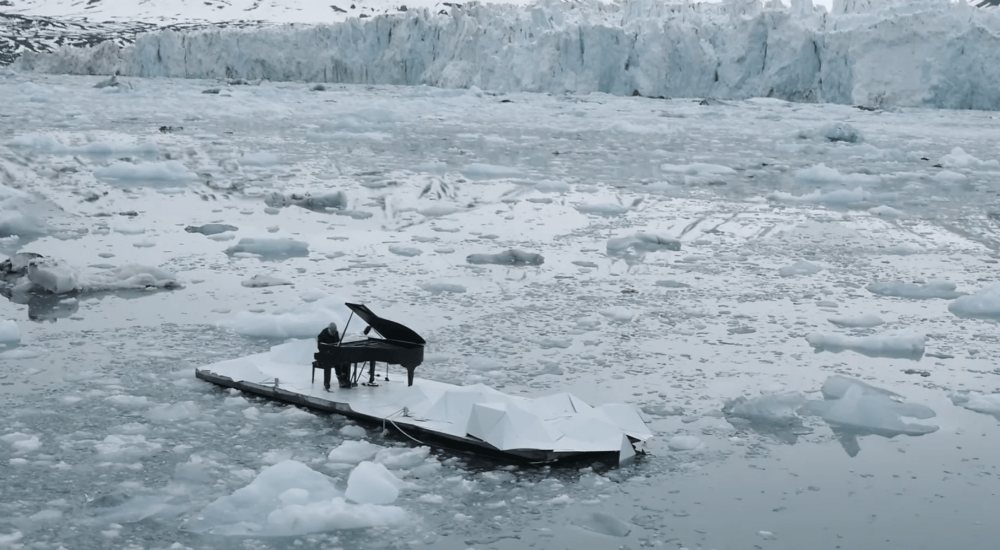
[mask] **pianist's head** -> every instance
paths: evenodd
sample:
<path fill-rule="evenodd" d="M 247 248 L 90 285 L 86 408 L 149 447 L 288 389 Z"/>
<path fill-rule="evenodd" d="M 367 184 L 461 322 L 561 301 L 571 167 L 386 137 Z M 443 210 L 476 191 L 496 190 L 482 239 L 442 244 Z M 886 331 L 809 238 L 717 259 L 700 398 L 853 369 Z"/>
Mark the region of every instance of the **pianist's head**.
<path fill-rule="evenodd" d="M 336 323 L 335 322 L 331 322 L 328 326 L 327 328 L 328 332 L 332 335 L 338 335 L 339 333 L 338 327 Z"/>

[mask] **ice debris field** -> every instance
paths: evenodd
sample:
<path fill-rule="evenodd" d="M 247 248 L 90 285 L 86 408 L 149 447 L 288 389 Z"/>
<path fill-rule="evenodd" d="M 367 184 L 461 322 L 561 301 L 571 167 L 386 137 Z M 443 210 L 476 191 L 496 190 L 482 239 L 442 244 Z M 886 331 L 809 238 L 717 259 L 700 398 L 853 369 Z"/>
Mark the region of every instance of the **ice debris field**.
<path fill-rule="evenodd" d="M 319 83 L 303 72 L 287 82 L 237 78 L 188 79 L 58 75 L 3 69 L 0 77 L 0 366 L 0 548 L 576 548 L 994 548 L 1000 396 L 1000 285 L 996 276 L 1000 253 L 1000 135 L 993 112 L 925 109 L 936 96 L 898 94 L 893 104 L 790 103 L 781 99 L 653 98 L 624 89 L 553 88 L 537 94 L 498 84 L 465 88 Z M 621 401 L 638 407 L 654 436 L 634 463 L 618 469 L 594 463 L 552 469 L 514 466 L 435 449 L 369 424 L 318 414 L 225 390 L 195 379 L 193 369 L 315 336 L 329 321 L 346 322 L 345 300 L 364 304 L 417 330 L 429 342 L 418 377 L 465 386 L 480 384 L 532 399 L 569 391 L 594 406 Z M 915 4 L 915 15 L 938 9 L 942 27 L 969 7 Z M 870 47 L 872 57 L 894 53 L 889 43 Z M 122 63 L 141 42 L 106 58 Z"/>

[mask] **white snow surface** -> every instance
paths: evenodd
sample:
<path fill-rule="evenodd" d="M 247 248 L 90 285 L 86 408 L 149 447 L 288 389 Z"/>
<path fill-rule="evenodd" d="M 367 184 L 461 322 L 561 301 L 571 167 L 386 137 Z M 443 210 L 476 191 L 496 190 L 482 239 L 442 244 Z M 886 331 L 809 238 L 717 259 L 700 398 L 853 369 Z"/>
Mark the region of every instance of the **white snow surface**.
<path fill-rule="evenodd" d="M 291 25 L 249 29 L 206 29 L 180 33 L 170 29 L 138 36 L 135 44 L 120 48 L 109 41 L 90 49 L 63 49 L 53 54 L 26 53 L 15 63 L 20 69 L 60 73 L 286 81 L 291 80 L 369 84 L 424 84 L 448 88 L 569 93 L 601 92 L 619 95 L 728 98 L 773 97 L 792 101 L 858 104 L 876 108 L 895 106 L 1000 109 L 1000 67 L 993 60 L 1000 34 L 1000 13 L 942 0 L 915 2 L 866 2 L 838 0 L 829 15 L 806 0 L 792 2 L 790 7 L 772 2 L 765 7 L 755 0 L 732 0 L 719 4 L 660 3 L 649 0 L 626 0 L 619 3 L 543 1 L 526 6 L 471 3 L 442 13 L 423 9 L 323 25 Z M 843 179 L 833 170 L 813 169 L 802 177 Z M 295 17 L 312 22 L 329 21 L 328 17 L 310 17 L 315 10 L 335 10 L 320 5 Z M 41 11 L 66 10 L 65 0 L 56 0 Z M 688 164 L 682 171 L 702 173 L 703 164 Z M 495 171 L 475 169 L 476 176 L 495 177 Z M 200 7 L 191 16 L 203 18 L 206 10 Z M 952 153 L 957 164 L 969 160 Z"/>

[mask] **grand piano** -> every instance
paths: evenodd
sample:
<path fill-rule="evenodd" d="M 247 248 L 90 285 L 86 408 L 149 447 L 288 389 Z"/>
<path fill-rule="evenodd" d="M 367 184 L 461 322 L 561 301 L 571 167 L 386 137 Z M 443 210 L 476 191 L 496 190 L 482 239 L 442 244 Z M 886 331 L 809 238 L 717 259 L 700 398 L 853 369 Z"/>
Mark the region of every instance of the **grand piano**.
<path fill-rule="evenodd" d="M 402 366 L 407 372 L 409 387 L 413 384 L 414 370 L 423 362 L 425 340 L 409 328 L 399 323 L 379 317 L 363 304 L 344 303 L 352 312 L 343 333 L 346 333 L 352 319 L 356 315 L 368 325 L 364 332 L 366 336 L 373 331 L 382 338 L 375 338 L 368 336 L 365 340 L 341 341 L 335 344 L 320 343 L 314 356 L 313 369 L 313 382 L 315 382 L 315 371 L 319 369 L 324 371 L 324 386 L 329 391 L 331 370 L 338 365 L 353 365 L 351 378 L 355 385 L 363 372 L 366 362 L 369 367 L 369 377 L 368 384 L 375 385 L 375 366 L 376 362 Z"/>

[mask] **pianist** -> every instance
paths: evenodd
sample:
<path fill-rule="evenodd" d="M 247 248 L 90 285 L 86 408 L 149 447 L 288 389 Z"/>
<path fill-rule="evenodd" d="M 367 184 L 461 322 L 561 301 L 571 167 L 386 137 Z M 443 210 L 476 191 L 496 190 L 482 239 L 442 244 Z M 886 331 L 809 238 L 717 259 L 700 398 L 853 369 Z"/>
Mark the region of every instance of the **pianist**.
<path fill-rule="evenodd" d="M 318 349 L 322 352 L 324 346 L 336 346 L 340 341 L 340 336 L 338 327 L 335 322 L 332 322 L 317 335 Z M 340 388 L 350 388 L 352 384 L 349 364 L 335 364 L 334 368 Z"/>

